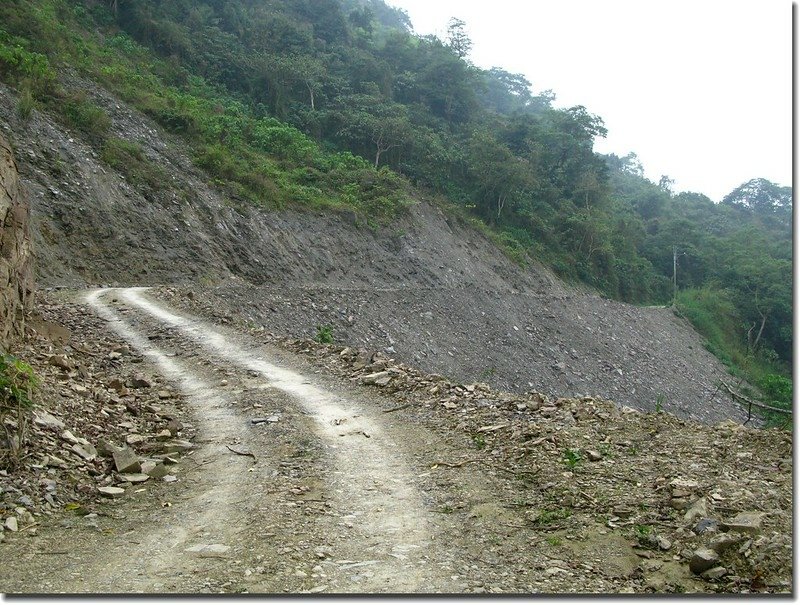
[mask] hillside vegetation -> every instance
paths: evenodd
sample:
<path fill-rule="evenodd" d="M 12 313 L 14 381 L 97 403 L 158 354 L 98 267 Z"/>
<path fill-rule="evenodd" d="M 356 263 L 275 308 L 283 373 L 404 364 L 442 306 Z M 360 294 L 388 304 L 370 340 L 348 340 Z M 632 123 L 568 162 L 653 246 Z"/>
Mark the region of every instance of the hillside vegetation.
<path fill-rule="evenodd" d="M 603 156 L 593 152 L 593 140 L 606 134 L 602 119 L 582 107 L 556 108 L 552 91 L 534 93 L 525 77 L 497 68 L 482 70 L 469 63 L 470 42 L 460 21 L 452 20 L 446 40 L 413 34 L 406 15 L 378 0 L 204 0 L 84 0 L 6 0 L 0 7 L 0 78 L 20 91 L 19 115 L 26 116 L 35 108 L 50 111 L 68 127 L 81 131 L 100 150 L 102 159 L 142 190 L 160 188 L 163 176 L 134 143 L 110 135 L 110 118 L 83 95 L 63 89 L 57 73 L 69 68 L 93 79 L 186 140 L 196 161 L 236 203 L 347 210 L 371 226 L 389 223 L 412 203 L 417 188 L 438 196 L 443 206 L 478 219 L 508 253 L 522 264 L 531 257 L 551 267 L 565 279 L 584 282 L 610 297 L 638 304 L 673 303 L 708 340 L 708 348 L 761 390 L 764 399 L 779 405 L 791 404 L 792 318 L 791 295 L 791 190 L 757 178 L 743 184 L 717 204 L 699 193 L 672 193 L 668 177 L 656 184 L 646 180 L 635 156 Z"/>

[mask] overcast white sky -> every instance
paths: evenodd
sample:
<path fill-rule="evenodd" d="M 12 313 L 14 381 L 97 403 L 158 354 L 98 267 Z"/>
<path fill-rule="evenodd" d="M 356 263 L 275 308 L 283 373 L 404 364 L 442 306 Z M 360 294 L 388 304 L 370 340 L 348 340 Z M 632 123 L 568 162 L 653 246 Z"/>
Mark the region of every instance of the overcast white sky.
<path fill-rule="evenodd" d="M 656 182 L 665 174 L 675 180 L 674 191 L 697 191 L 716 201 L 750 178 L 763 177 L 782 185 L 792 185 L 792 4 L 790 0 L 397 0 L 386 1 L 407 11 L 417 34 L 435 34 L 444 38 L 450 16 L 464 20 L 473 43 L 471 61 L 483 69 L 495 66 L 527 76 L 535 93 L 552 88 L 557 108 L 581 104 L 604 120 L 609 136 L 596 142 L 596 151 L 621 155 L 634 151 L 644 166 L 646 176 Z"/>

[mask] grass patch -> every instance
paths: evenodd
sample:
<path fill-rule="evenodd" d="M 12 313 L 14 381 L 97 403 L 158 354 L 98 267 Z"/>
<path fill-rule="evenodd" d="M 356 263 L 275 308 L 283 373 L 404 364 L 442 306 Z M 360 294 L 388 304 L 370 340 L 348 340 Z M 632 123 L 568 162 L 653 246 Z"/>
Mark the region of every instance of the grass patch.
<path fill-rule="evenodd" d="M 572 516 L 572 511 L 562 508 L 561 509 L 545 510 L 540 511 L 532 520 L 535 525 L 549 525 L 556 521 L 567 519 Z"/>
<path fill-rule="evenodd" d="M 26 363 L 10 355 L 0 355 L 0 468 L 14 468 L 20 463 L 23 445 L 26 439 L 29 416 L 33 406 L 32 394 L 37 385 L 38 381 L 31 367 Z"/>
<path fill-rule="evenodd" d="M 142 186 L 154 191 L 161 190 L 167 180 L 165 172 L 146 157 L 142 149 L 138 144 L 122 139 L 110 136 L 103 144 L 101 152 L 101 159 L 112 168 L 120 172 L 133 185 Z"/>
<path fill-rule="evenodd" d="M 324 326 L 317 326 L 317 333 L 315 339 L 318 343 L 325 344 L 332 344 L 334 341 L 332 328 L 329 324 Z"/>

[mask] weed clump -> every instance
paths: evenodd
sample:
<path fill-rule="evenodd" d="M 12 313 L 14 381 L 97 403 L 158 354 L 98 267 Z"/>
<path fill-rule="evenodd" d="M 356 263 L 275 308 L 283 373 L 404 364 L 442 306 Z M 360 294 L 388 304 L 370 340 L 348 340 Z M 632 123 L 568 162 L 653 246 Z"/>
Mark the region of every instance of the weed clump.
<path fill-rule="evenodd" d="M 324 326 L 317 326 L 317 333 L 315 339 L 318 342 L 322 344 L 332 344 L 334 340 L 333 339 L 332 327 L 329 324 Z"/>
<path fill-rule="evenodd" d="M 26 363 L 10 355 L 1 355 L 0 360 L 0 426 L 3 430 L 0 434 L 0 468 L 12 468 L 18 465 L 26 437 L 30 414 L 33 407 L 32 393 L 38 382 L 31 367 Z"/>

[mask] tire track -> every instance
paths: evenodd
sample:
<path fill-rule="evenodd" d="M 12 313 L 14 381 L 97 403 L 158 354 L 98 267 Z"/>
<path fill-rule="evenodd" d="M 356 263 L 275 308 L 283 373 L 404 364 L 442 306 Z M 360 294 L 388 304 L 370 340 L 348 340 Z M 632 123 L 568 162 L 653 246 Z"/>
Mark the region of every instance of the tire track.
<path fill-rule="evenodd" d="M 138 535 L 136 547 L 128 549 L 120 558 L 111 556 L 99 562 L 104 572 L 84 576 L 77 591 L 119 591 L 121 582 L 131 583 L 130 591 L 158 591 L 158 582 L 165 577 L 191 576 L 196 570 L 191 557 L 183 554 L 190 547 L 211 543 L 229 547 L 235 533 L 234 523 L 219 524 L 220 514 L 242 521 L 235 504 L 254 477 L 248 475 L 248 461 L 231 457 L 226 444 L 235 442 L 241 431 L 242 422 L 233 411 L 228 397 L 182 363 L 170 358 L 152 344 L 101 299 L 112 290 L 100 289 L 87 294 L 86 301 L 96 314 L 107 320 L 108 326 L 144 355 L 168 379 L 182 390 L 195 410 L 204 444 L 196 453 L 207 461 L 204 474 L 214 477 L 213 481 L 204 482 L 202 490 L 196 491 L 179 507 L 180 513 L 166 518 L 164 525 Z M 139 564 L 137 574 L 132 576 L 128 573 L 133 559 Z"/>
<path fill-rule="evenodd" d="M 112 292 L 122 301 L 161 324 L 175 329 L 207 354 L 264 377 L 273 386 L 292 397 L 313 422 L 316 437 L 324 443 L 331 454 L 332 467 L 327 477 L 328 488 L 341 509 L 350 511 L 347 520 L 353 529 L 346 544 L 336 545 L 334 556 L 346 561 L 360 560 L 369 566 L 369 579 L 355 584 L 350 580 L 352 565 L 343 564 L 329 582 L 338 591 L 371 592 L 436 592 L 448 589 L 449 579 L 442 578 L 432 561 L 433 527 L 412 473 L 379 422 L 352 400 L 318 387 L 303 375 L 264 359 L 263 353 L 234 340 L 203 323 L 177 314 L 145 297 L 142 288 L 97 291 L 89 296 L 89 303 L 100 313 L 111 313 L 100 300 Z M 233 437 L 246 423 L 229 410 L 218 409 L 212 396 L 204 404 L 198 401 L 209 395 L 207 386 L 174 367 L 176 362 L 153 350 L 144 339 L 128 330 L 124 335 L 133 345 L 150 354 L 168 376 L 178 381 L 198 403 L 201 415 L 210 414 L 205 419 L 213 439 Z M 115 317 L 111 326 L 122 327 L 122 322 Z M 236 492 L 234 481 L 230 488 Z M 225 447 L 217 442 L 214 447 Z"/>

